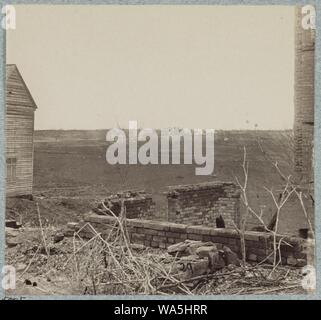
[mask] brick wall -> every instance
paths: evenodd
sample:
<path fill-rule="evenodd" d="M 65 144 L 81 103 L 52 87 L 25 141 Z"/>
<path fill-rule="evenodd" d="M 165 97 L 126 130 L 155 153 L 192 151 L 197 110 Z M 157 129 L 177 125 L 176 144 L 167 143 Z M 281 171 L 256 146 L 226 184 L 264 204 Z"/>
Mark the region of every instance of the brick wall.
<path fill-rule="evenodd" d="M 114 214 L 119 215 L 121 210 L 121 202 L 124 201 L 124 205 L 126 209 L 126 218 L 148 218 L 152 217 L 155 213 L 155 204 L 152 198 L 151 194 L 149 194 L 144 191 L 126 191 L 128 192 L 123 192 L 113 195 L 109 196 L 104 202 L 105 206 L 112 210 Z M 102 205 L 99 205 L 98 208 L 92 211 L 105 211 Z"/>
<path fill-rule="evenodd" d="M 168 204 L 168 221 L 196 225 L 204 225 L 216 227 L 215 219 L 221 215 L 225 222 L 226 227 L 234 227 L 233 220 L 237 226 L 239 224 L 240 206 L 240 190 L 234 183 L 228 182 L 210 182 L 204 183 L 190 185 L 172 186 L 167 194 Z"/>
<path fill-rule="evenodd" d="M 210 241 L 226 245 L 232 250 L 240 255 L 240 240 L 237 231 L 230 229 L 220 229 L 203 226 L 189 226 L 185 224 L 181 224 L 138 219 L 127 219 L 126 224 L 131 243 L 142 244 L 149 247 L 160 248 L 166 248 L 172 244 L 181 242 L 187 239 L 193 240 Z M 272 252 L 273 244 L 273 237 L 266 233 L 261 232 L 247 231 L 245 235 L 248 261 L 262 261 Z M 282 238 L 290 245 L 281 245 L 281 251 L 282 263 L 294 266 L 302 266 L 306 264 L 307 256 L 308 241 L 300 238 L 283 236 Z M 94 227 L 97 232 L 101 233 L 103 237 L 108 235 L 115 222 L 115 218 L 108 216 L 102 216 L 95 214 L 88 214 L 85 218 L 85 222 L 89 222 Z M 85 228 L 81 235 L 86 238 L 91 238 L 93 234 L 90 228 Z"/>

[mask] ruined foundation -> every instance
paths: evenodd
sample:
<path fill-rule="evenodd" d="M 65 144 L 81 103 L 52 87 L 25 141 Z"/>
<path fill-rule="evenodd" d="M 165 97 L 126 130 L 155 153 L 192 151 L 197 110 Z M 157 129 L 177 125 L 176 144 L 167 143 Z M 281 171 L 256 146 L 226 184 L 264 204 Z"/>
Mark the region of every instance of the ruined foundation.
<path fill-rule="evenodd" d="M 202 225 L 216 227 L 216 219 L 221 217 L 224 220 L 225 228 L 235 228 L 235 225 L 239 226 L 240 214 L 240 190 L 234 183 L 228 182 L 208 182 L 206 183 L 202 183 L 190 185 L 172 186 L 167 194 L 168 204 L 168 221 L 194 225 Z"/>
<path fill-rule="evenodd" d="M 144 191 L 127 191 L 119 193 L 110 196 L 104 200 L 104 207 L 101 203 L 97 208 L 93 209 L 93 211 L 98 214 L 103 213 L 109 214 L 108 210 L 104 209 L 106 207 L 112 211 L 116 216 L 120 216 L 122 203 L 123 201 L 124 205 L 126 218 L 143 218 L 147 219 L 152 217 L 155 212 L 155 204 L 152 198 L 152 196 Z"/>
<path fill-rule="evenodd" d="M 166 193 L 168 204 L 167 221 L 160 221 L 150 220 L 155 214 L 155 204 L 150 194 L 143 192 L 134 192 L 130 191 L 110 196 L 103 202 L 117 217 L 120 213 L 122 201 L 126 210 L 126 224 L 129 240 L 133 243 L 149 247 L 166 249 L 173 244 L 182 242 L 186 240 L 193 240 L 221 244 L 227 246 L 241 257 L 240 235 L 234 227 L 239 225 L 240 219 L 240 189 L 232 182 L 209 182 L 190 185 L 185 185 L 169 187 L 169 191 Z M 273 235 L 265 232 L 245 231 L 245 238 L 247 261 L 258 262 L 264 261 L 272 262 L 274 241 Z M 306 265 L 308 258 L 307 250 L 309 246 L 307 240 L 295 237 L 285 236 L 276 237 L 277 244 L 282 237 L 284 245 L 279 246 L 283 265 L 300 266 Z M 116 222 L 116 218 L 106 211 L 102 214 L 103 205 L 86 216 L 84 222 L 89 224 L 103 236 L 107 236 Z M 89 227 L 81 230 L 81 237 L 88 238 L 94 236 L 93 230 Z M 217 228 L 217 218 L 223 218 L 225 226 Z M 72 233 L 77 230 L 68 230 Z"/>
<path fill-rule="evenodd" d="M 171 245 L 177 243 L 182 242 L 187 239 L 192 240 L 197 240 L 205 242 L 211 242 L 228 246 L 234 252 L 241 256 L 240 247 L 240 236 L 236 230 L 230 229 L 222 229 L 204 226 L 191 226 L 184 224 L 137 219 L 126 219 L 126 226 L 130 241 L 133 243 L 155 248 L 167 248 Z M 256 262 L 260 262 L 264 260 L 272 263 L 273 257 L 273 235 L 263 232 L 245 231 L 245 241 L 248 261 Z M 306 265 L 308 258 L 307 251 L 310 245 L 308 241 L 297 237 L 284 236 L 279 236 L 275 239 L 278 243 L 282 237 L 284 242 L 280 247 L 280 251 L 283 265 L 297 266 L 297 267 Z M 85 217 L 85 223 L 90 223 L 91 226 L 104 237 L 108 236 L 111 229 L 116 224 L 116 218 L 109 216 L 102 216 L 92 213 Z M 94 236 L 93 230 L 89 227 L 85 227 L 81 232 L 81 236 L 85 238 L 90 238 Z"/>

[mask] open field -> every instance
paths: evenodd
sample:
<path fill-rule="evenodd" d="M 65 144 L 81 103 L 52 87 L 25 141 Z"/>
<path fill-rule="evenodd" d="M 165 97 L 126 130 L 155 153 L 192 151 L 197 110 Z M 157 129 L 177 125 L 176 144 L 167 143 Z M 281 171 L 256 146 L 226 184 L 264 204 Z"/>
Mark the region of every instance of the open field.
<path fill-rule="evenodd" d="M 195 183 L 204 181 L 219 180 L 235 181 L 235 176 L 242 178 L 242 171 L 243 145 L 247 150 L 249 165 L 249 193 L 252 206 L 263 210 L 265 219 L 269 220 L 275 209 L 271 198 L 263 187 L 272 188 L 276 192 L 282 188 L 282 182 L 279 176 L 270 163 L 263 155 L 258 145 L 259 138 L 267 154 L 274 160 L 277 160 L 284 173 L 288 175 L 292 173 L 292 153 L 291 145 L 292 137 L 290 131 L 220 131 L 216 133 L 215 146 L 215 170 L 213 176 L 195 176 L 194 165 L 129 165 L 113 166 L 108 164 L 105 159 L 107 144 L 105 140 L 106 131 L 102 130 L 95 131 L 35 131 L 34 177 L 34 195 L 40 196 L 43 215 L 53 224 L 58 224 L 80 219 L 82 214 L 90 210 L 93 205 L 111 193 L 126 189 L 143 189 L 152 193 L 156 203 L 159 216 L 166 215 L 166 199 L 163 193 L 167 186 L 173 185 Z M 280 231 L 296 234 L 298 229 L 306 226 L 306 221 L 297 202 L 291 201 L 281 214 Z M 21 205 L 21 212 L 26 208 L 35 206 L 28 200 L 22 200 L 29 203 Z M 18 204 L 13 200 L 8 199 L 8 208 L 14 208 Z M 33 210 L 29 208 L 28 212 L 31 217 Z M 256 221 L 252 220 L 249 225 L 255 225 Z"/>

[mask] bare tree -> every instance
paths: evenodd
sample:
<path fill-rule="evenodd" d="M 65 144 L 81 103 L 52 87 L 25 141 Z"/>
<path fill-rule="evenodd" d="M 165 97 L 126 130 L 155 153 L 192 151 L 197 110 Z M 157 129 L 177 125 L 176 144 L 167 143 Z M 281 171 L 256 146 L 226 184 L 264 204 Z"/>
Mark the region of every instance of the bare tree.
<path fill-rule="evenodd" d="M 272 188 L 271 189 L 265 188 L 265 189 L 270 195 L 276 208 L 275 221 L 273 224 L 273 228 L 270 228 L 270 224 L 266 224 L 263 218 L 263 213 L 262 209 L 258 212 L 252 208 L 249 201 L 248 192 L 249 168 L 249 163 L 247 160 L 247 154 L 245 146 L 244 151 L 242 166 L 244 178 L 243 184 L 238 177 L 235 177 L 237 183 L 240 188 L 241 192 L 241 199 L 245 209 L 244 213 L 241 216 L 240 222 L 240 226 L 238 228 L 235 224 L 235 227 L 240 236 L 241 248 L 242 260 L 243 266 L 245 266 L 246 260 L 246 252 L 245 233 L 247 228 L 247 224 L 249 216 L 254 216 L 259 222 L 262 226 L 264 231 L 271 233 L 273 237 L 273 266 L 276 267 L 280 264 L 281 260 L 280 247 L 283 240 L 281 236 L 281 239 L 282 240 L 277 241 L 278 236 L 280 236 L 278 233 L 278 229 L 281 211 L 283 207 L 288 200 L 291 195 L 295 190 L 290 182 L 290 176 L 286 178 L 287 182 L 284 188 L 278 198 L 275 195 Z M 270 254 L 267 258 L 272 255 Z"/>

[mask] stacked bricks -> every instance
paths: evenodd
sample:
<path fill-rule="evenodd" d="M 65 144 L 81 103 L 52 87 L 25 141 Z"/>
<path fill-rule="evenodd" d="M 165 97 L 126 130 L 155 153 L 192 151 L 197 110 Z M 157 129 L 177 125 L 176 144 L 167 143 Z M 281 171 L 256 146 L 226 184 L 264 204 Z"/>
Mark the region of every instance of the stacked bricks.
<path fill-rule="evenodd" d="M 233 228 L 237 225 L 239 225 L 240 215 L 240 190 L 233 182 L 208 182 L 198 184 L 186 185 L 169 187 L 169 192 L 167 192 L 168 206 L 168 221 L 193 225 L 204 225 L 214 227 L 216 227 L 216 218 L 221 215 L 224 220 L 226 228 Z"/>
<path fill-rule="evenodd" d="M 151 194 L 148 194 L 144 191 L 128 191 L 126 192 L 122 192 L 115 195 L 111 195 L 104 201 L 106 206 L 110 208 L 115 215 L 119 216 L 121 209 L 121 202 L 124 201 L 124 206 L 126 210 L 126 218 L 148 218 L 152 217 L 155 213 L 155 204 L 152 198 Z"/>
<path fill-rule="evenodd" d="M 225 245 L 240 256 L 240 236 L 236 230 L 228 229 L 221 229 L 204 226 L 190 226 L 183 224 L 136 219 L 126 219 L 126 225 L 131 243 L 134 243 L 155 248 L 166 248 L 172 244 L 181 242 L 187 239 L 193 240 L 208 241 Z M 247 261 L 260 262 L 266 259 L 267 262 L 272 262 L 273 256 L 267 258 L 273 251 L 273 235 L 262 232 L 246 231 L 245 238 L 247 257 Z M 309 245 L 309 241 L 296 237 L 282 236 L 283 241 L 280 247 L 282 264 L 294 266 L 304 266 L 307 262 L 307 252 Z M 112 227 L 115 223 L 115 218 L 108 216 L 102 216 L 94 214 L 90 214 L 85 217 L 85 222 L 88 222 L 98 232 L 104 237 L 108 235 Z M 90 238 L 95 234 L 88 228 L 86 228 L 81 234 L 84 238 Z M 278 236 L 275 241 L 279 242 L 281 238 Z"/>

